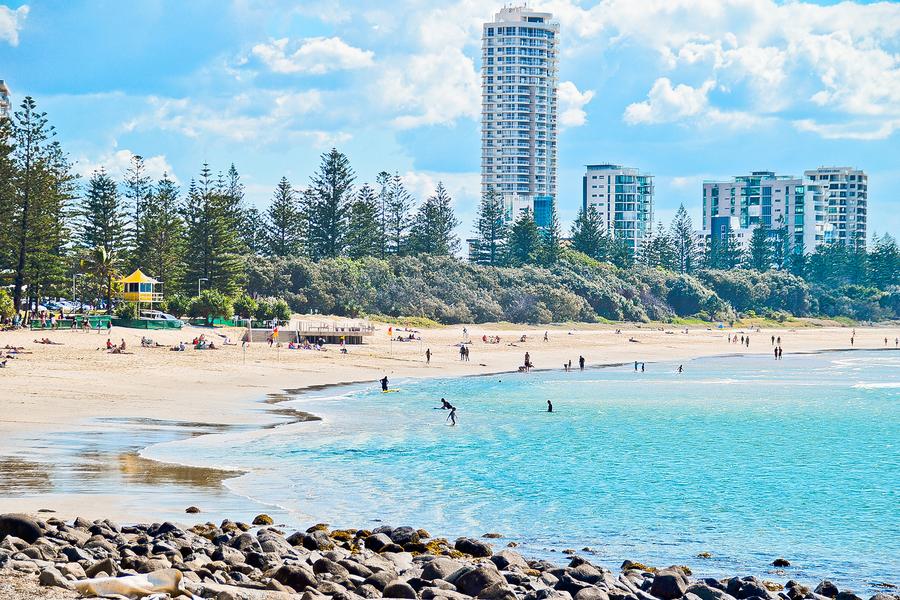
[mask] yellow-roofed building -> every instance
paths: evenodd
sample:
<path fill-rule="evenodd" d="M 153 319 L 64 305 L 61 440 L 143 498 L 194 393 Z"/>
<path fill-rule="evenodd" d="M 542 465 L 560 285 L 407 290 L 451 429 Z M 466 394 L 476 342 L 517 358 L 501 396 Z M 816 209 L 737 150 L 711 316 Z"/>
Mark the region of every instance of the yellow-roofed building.
<path fill-rule="evenodd" d="M 163 298 L 161 291 L 161 282 L 150 277 L 144 274 L 139 268 L 130 275 L 119 280 L 122 285 L 122 290 L 121 297 L 124 301 L 136 303 L 143 303 L 150 304 L 162 302 Z"/>

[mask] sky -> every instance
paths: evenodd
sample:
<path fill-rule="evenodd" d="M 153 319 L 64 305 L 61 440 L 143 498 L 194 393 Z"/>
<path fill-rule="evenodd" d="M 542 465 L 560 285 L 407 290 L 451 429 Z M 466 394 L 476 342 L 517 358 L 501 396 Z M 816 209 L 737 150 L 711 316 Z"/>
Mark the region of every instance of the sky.
<path fill-rule="evenodd" d="M 417 198 L 424 199 L 441 180 L 454 198 L 463 237 L 470 235 L 480 192 L 480 28 L 504 3 L 481 0 L 135 0 L 127 2 L 92 0 L 0 1 L 0 77 L 10 86 L 15 104 L 31 94 L 56 127 L 59 139 L 84 177 L 101 166 L 120 177 L 133 154 L 143 155 L 153 176 L 167 172 L 185 186 L 206 161 L 218 172 L 235 163 L 246 185 L 248 201 L 265 208 L 280 177 L 305 188 L 323 153 L 334 146 L 348 155 L 360 184 L 373 181 L 380 170 L 399 173 Z M 900 234 L 900 2 L 729 0 L 533 0 L 528 6 L 553 13 L 561 25 L 558 208 L 566 229 L 580 208 L 583 165 L 605 161 L 635 167 L 656 177 L 655 219 L 668 222 L 682 202 L 699 224 L 704 179 L 721 179 L 762 169 L 793 176 L 822 165 L 862 167 L 869 175 L 869 232 Z"/>

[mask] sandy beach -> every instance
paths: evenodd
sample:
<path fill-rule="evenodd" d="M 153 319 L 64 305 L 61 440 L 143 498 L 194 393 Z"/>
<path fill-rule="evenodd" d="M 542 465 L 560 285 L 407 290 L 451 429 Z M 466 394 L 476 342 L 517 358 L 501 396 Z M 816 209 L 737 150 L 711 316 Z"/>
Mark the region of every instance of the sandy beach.
<path fill-rule="evenodd" d="M 60 493 L 61 486 L 47 481 L 40 458 L 51 440 L 64 434 L 75 435 L 69 447 L 87 443 L 76 434 L 83 429 L 91 434 L 154 430 L 149 442 L 214 432 L 233 427 L 259 427 L 298 418 L 261 400 L 278 400 L 280 392 L 342 383 L 369 382 L 376 386 L 379 378 L 444 377 L 515 371 L 528 351 L 537 369 L 561 369 L 570 359 L 577 369 L 579 354 L 585 357 L 587 366 L 619 363 L 685 360 L 712 355 L 749 353 L 772 354 L 771 336 L 780 337 L 785 354 L 850 348 L 851 328 L 812 326 L 755 331 L 748 327 L 729 330 L 644 325 L 527 327 L 503 324 L 466 326 L 471 348 L 469 362 L 459 360 L 458 344 L 463 340 L 463 326 L 417 330 L 416 341 L 401 342 L 387 335 L 387 325 L 379 325 L 375 335 L 342 355 L 335 346 L 324 352 L 271 347 L 263 343 L 220 347 L 216 350 L 172 352 L 167 347 L 204 334 L 221 342 L 224 335 L 239 340 L 240 330 L 192 328 L 150 332 L 155 342 L 166 347 L 144 348 L 139 344 L 144 331 L 116 328 L 102 334 L 67 331 L 0 333 L 0 346 L 23 346 L 26 352 L 10 359 L 0 375 L 0 513 L 54 510 L 58 516 L 141 520 L 154 507 L 127 501 L 127 493 L 85 496 Z M 87 475 L 101 478 L 104 471 L 114 471 L 128 483 L 154 484 L 154 478 L 202 490 L 216 490 L 226 473 L 158 464 L 140 458 L 136 446 L 111 458 L 97 448 Z M 859 328 L 852 348 L 873 349 L 893 348 L 900 328 Z M 114 343 L 127 342 L 128 354 L 110 354 L 104 350 L 108 336 Z M 728 334 L 750 334 L 750 346 L 727 343 Z M 500 343 L 484 343 L 482 337 L 500 336 Z M 46 345 L 33 342 L 45 337 L 61 345 Z M 425 360 L 426 348 L 432 352 L 430 365 Z M 142 437 L 137 434 L 133 442 L 139 447 Z M 48 455 L 47 461 L 59 460 L 57 455 Z"/>

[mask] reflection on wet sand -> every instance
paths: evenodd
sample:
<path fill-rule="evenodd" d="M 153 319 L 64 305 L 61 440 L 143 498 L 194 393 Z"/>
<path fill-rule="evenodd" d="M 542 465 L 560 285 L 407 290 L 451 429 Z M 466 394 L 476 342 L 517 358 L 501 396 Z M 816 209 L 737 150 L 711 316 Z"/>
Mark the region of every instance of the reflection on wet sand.
<path fill-rule="evenodd" d="M 53 486 L 47 470 L 47 465 L 12 457 L 1 457 L 0 462 L 0 495 L 11 495 L 22 492 L 33 493 L 45 493 L 50 491 Z"/>

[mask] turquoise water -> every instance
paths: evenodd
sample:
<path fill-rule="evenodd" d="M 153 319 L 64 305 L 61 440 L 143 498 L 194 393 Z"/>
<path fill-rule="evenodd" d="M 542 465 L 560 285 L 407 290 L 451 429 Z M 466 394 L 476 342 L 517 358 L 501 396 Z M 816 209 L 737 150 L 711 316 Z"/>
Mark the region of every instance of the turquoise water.
<path fill-rule="evenodd" d="M 757 574 L 772 579 L 813 581 L 826 577 L 863 593 L 876 582 L 900 582 L 900 351 L 789 355 L 779 363 L 767 357 L 702 358 L 685 364 L 685 373 L 676 374 L 677 364 L 648 364 L 647 373 L 635 373 L 631 365 L 575 372 L 538 372 L 486 377 L 391 382 L 402 391 L 384 395 L 372 388 L 338 388 L 317 396 L 303 396 L 291 404 L 324 417 L 323 422 L 290 425 L 262 432 L 208 436 L 149 449 L 148 457 L 188 463 L 243 468 L 252 472 L 228 483 L 235 492 L 281 506 L 298 526 L 321 520 L 336 526 L 371 526 L 376 518 L 391 524 L 409 524 L 448 536 L 498 531 L 523 545 L 526 553 L 548 556 L 565 548 L 595 548 L 592 560 L 612 566 L 627 558 L 655 565 L 688 564 L 700 575 Z M 448 426 L 445 411 L 434 410 L 442 396 L 458 407 L 459 426 Z M 770 572 L 769 562 L 782 555 L 794 564 L 784 575 Z M 698 552 L 712 552 L 713 559 L 696 559 Z M 553 400 L 555 412 L 546 413 L 546 398 Z"/>

